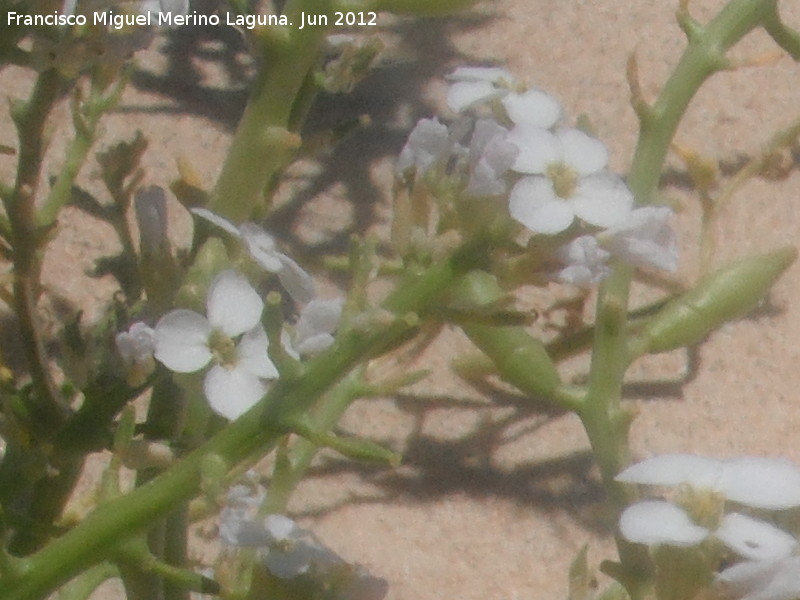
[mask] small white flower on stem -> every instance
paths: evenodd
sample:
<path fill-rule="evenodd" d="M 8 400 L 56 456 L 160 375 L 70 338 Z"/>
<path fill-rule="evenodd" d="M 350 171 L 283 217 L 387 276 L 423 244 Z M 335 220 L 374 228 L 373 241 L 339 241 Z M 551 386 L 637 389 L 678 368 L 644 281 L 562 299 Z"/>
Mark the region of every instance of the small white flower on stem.
<path fill-rule="evenodd" d="M 714 528 L 698 525 L 683 508 L 666 501 L 644 501 L 629 506 L 623 513 L 620 519 L 620 533 L 629 541 L 651 546 L 666 545 L 681 547 L 696 546 L 711 535 L 741 556 L 753 560 L 763 560 L 789 556 L 797 547 L 797 542 L 791 535 L 780 529 L 769 524 L 738 513 L 732 513 L 724 516 L 718 527 Z"/>
<path fill-rule="evenodd" d="M 317 571 L 323 571 L 330 566 L 342 564 L 344 562 L 340 557 L 317 541 L 310 531 L 301 528 L 291 519 L 283 515 L 273 514 L 266 517 L 264 521 L 264 527 L 269 538 L 268 549 L 264 562 L 268 569 L 277 577 L 283 579 L 290 579 L 306 573 L 313 569 Z"/>
<path fill-rule="evenodd" d="M 219 537 L 223 544 L 240 547 L 251 547 L 256 548 L 264 546 L 268 543 L 269 537 L 264 528 L 262 520 L 257 519 L 258 512 L 266 499 L 266 490 L 260 485 L 252 485 L 238 484 L 231 487 L 227 494 L 225 504 L 220 512 L 219 521 Z"/>
<path fill-rule="evenodd" d="M 707 489 L 720 493 L 725 499 L 755 508 L 770 510 L 780 510 L 800 506 L 800 469 L 789 460 L 746 456 L 722 460 L 686 454 L 665 454 L 646 459 L 627 468 L 617 475 L 616 480 L 620 482 L 662 486 L 677 486 L 683 484 L 700 489 Z"/>
<path fill-rule="evenodd" d="M 238 227 L 229 221 L 207 209 L 201 208 L 194 208 L 190 211 L 195 215 L 219 227 L 234 237 L 240 239 L 244 244 L 250 255 L 264 270 L 277 275 L 284 288 L 295 301 L 303 304 L 309 302 L 315 295 L 313 280 L 309 274 L 305 271 L 292 259 L 279 251 L 275 239 L 262 228 L 254 223 L 244 223 Z"/>
<path fill-rule="evenodd" d="M 800 470 L 788 461 L 751 457 L 719 460 L 683 454 L 668 454 L 645 460 L 626 469 L 617 476 L 617 481 L 646 485 L 677 486 L 679 502 L 645 501 L 628 506 L 620 520 L 620 532 L 629 541 L 651 545 L 692 546 L 712 535 L 742 557 L 753 560 L 767 560 L 789 556 L 799 547 L 794 537 L 770 524 L 739 513 L 723 514 L 725 502 L 730 501 L 760 509 L 779 510 L 800 505 Z"/>
<path fill-rule="evenodd" d="M 669 224 L 674 212 L 668 207 L 662 206 L 651 206 L 635 209 L 622 222 L 597 235 L 601 244 L 619 259 L 634 266 L 655 268 L 668 271 L 676 271 L 678 264 L 677 239 L 674 231 Z"/>
<path fill-rule="evenodd" d="M 420 177 L 436 166 L 447 162 L 456 145 L 447 126 L 435 118 L 429 119 L 420 119 L 412 130 L 398 158 L 396 168 L 397 174 L 402 174 L 413 168 L 415 177 Z"/>
<path fill-rule="evenodd" d="M 338 327 L 342 315 L 343 299 L 337 298 L 328 300 L 314 299 L 302 309 L 292 332 L 289 336 L 287 350 L 296 357 L 315 355 L 325 350 L 333 344 L 334 340 L 333 334 Z"/>
<path fill-rule="evenodd" d="M 518 126 L 547 129 L 555 125 L 562 117 L 562 110 L 558 102 L 548 94 L 536 89 L 523 90 L 519 82 L 507 71 L 501 68 L 483 67 L 460 67 L 446 77 L 451 83 L 447 93 L 447 104 L 454 113 L 462 113 L 471 108 L 495 99 L 500 99 L 510 121 Z"/>
<path fill-rule="evenodd" d="M 252 407 L 267 391 L 265 380 L 277 378 L 278 371 L 267 355 L 268 342 L 266 334 L 260 323 L 263 302 L 244 277 L 228 269 L 217 276 L 209 288 L 207 298 L 207 317 L 186 309 L 173 310 L 160 319 L 155 328 L 155 357 L 171 370 L 184 373 L 199 371 L 213 362 L 205 377 L 204 391 L 212 410 L 229 419 L 235 419 Z M 233 340 L 240 336 L 238 344 Z"/>
<path fill-rule="evenodd" d="M 599 227 L 611 227 L 623 221 L 633 209 L 633 196 L 620 177 L 605 170 L 608 156 L 605 146 L 599 141 L 576 129 L 563 129 L 553 133 L 542 129 L 530 130 L 514 129 L 509 138 L 520 150 L 512 170 L 529 174 L 514 185 L 509 198 L 509 210 L 512 217 L 534 233 L 553 234 L 566 230 L 576 217 L 589 224 Z"/>
<path fill-rule="evenodd" d="M 611 255 L 598 244 L 597 238 L 588 235 L 579 237 L 556 250 L 554 255 L 556 259 L 566 266 L 554 274 L 554 278 L 561 282 L 581 286 L 594 286 L 610 274 L 611 270 L 607 263 Z"/>
<path fill-rule="evenodd" d="M 129 327 L 128 331 L 118 333 L 115 338 L 115 343 L 126 370 L 126 377 L 130 386 L 137 387 L 143 384 L 155 367 L 154 357 L 155 343 L 155 334 L 153 329 L 144 323 L 136 322 Z"/>
<path fill-rule="evenodd" d="M 506 182 L 504 177 L 513 165 L 518 153 L 517 147 L 508 140 L 509 131 L 500 125 L 493 119 L 478 119 L 475 124 L 469 148 L 469 180 L 464 193 L 469 196 L 492 196 L 503 194 L 506 190 Z"/>

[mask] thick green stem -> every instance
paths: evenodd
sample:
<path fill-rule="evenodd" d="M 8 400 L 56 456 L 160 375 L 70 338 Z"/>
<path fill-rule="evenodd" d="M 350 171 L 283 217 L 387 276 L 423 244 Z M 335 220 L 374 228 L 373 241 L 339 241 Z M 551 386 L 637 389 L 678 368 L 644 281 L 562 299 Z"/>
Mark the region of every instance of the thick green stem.
<path fill-rule="evenodd" d="M 235 223 L 247 220 L 258 207 L 264 190 L 298 143 L 289 133 L 295 103 L 311 70 L 315 68 L 328 27 L 307 25 L 300 30 L 301 13 L 325 15 L 330 13 L 331 0 L 289 0 L 284 13 L 293 25 L 287 29 L 287 37 L 282 40 L 271 39 L 264 43 L 261 70 L 255 83 L 252 94 L 238 127 L 217 183 L 210 205 L 211 210 Z M 332 13 L 328 20 L 332 23 Z"/>

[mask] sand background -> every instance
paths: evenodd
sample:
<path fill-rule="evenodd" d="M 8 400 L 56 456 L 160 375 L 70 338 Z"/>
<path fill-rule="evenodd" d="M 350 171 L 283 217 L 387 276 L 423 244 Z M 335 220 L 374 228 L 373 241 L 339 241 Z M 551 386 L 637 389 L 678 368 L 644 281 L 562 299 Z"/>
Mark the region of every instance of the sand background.
<path fill-rule="evenodd" d="M 398 397 L 358 403 L 344 418 L 343 427 L 404 450 L 405 462 L 398 470 L 372 469 L 328 456 L 299 488 L 290 509 L 334 550 L 389 581 L 391 600 L 509 600 L 565 597 L 567 563 L 588 541 L 592 565 L 613 555 L 599 487 L 578 419 L 554 412 L 508 392 L 469 386 L 450 373 L 449 362 L 470 345 L 457 333 L 447 331 L 415 364 L 434 369 L 435 376 Z M 302 264 L 315 265 L 323 254 L 342 250 L 351 232 L 387 230 L 393 162 L 414 122 L 443 110 L 443 75 L 458 65 L 497 64 L 558 97 L 570 117 L 585 113 L 610 149 L 613 169 L 626 172 L 638 132 L 624 73 L 630 52 L 637 53 L 644 95 L 653 99 L 686 45 L 674 18 L 677 3 L 660 0 L 494 0 L 461 17 L 417 21 L 380 17 L 380 30 L 389 45 L 385 60 L 350 96 L 324 96 L 312 112 L 307 133 L 317 134 L 343 120 L 369 114 L 372 124 L 357 131 L 332 152 L 292 168 L 282 204 L 267 224 Z M 722 457 L 744 453 L 800 459 L 798 402 L 800 338 L 800 267 L 794 265 L 776 285 L 766 305 L 749 318 L 725 326 L 696 349 L 642 360 L 632 367 L 624 397 L 641 408 L 632 430 L 633 447 L 639 457 L 668 451 L 701 453 Z M 251 70 L 241 56 L 238 32 L 181 27 L 139 57 L 140 65 L 119 109 L 106 120 L 104 142 L 141 130 L 150 142 L 144 161 L 148 182 L 164 184 L 175 177 L 175 157 L 186 156 L 211 186 L 246 98 L 245 83 Z M 694 99 L 676 139 L 681 145 L 722 161 L 724 170 L 756 154 L 774 132 L 800 117 L 800 67 L 784 56 L 764 66 L 717 74 Z M 783 180 L 752 180 L 737 193 L 717 224 L 718 262 L 798 242 L 800 174 L 791 158 Z M 51 288 L 91 313 L 116 287 L 110 278 L 88 281 L 85 275 L 95 257 L 113 250 L 111 229 L 70 208 L 60 219 L 60 233 L 45 262 L 44 279 Z M 680 162 L 672 158 L 664 191 L 679 206 L 683 282 L 697 275 L 698 206 Z M 746 61 L 777 49 L 767 36 L 757 31 L 732 53 Z M 22 97 L 29 83 L 15 68 L 0 72 L 0 88 L 8 96 Z M 696 0 L 690 5 L 694 15 L 703 22 L 725 4 L 720 0 Z M 787 23 L 800 28 L 800 4 L 781 2 Z M 66 113 L 53 139 L 52 156 L 62 153 L 67 130 Z M 177 237 L 189 227 L 189 219 L 175 206 L 172 214 Z M 563 367 L 570 377 L 581 379 L 586 359 L 576 359 Z M 12 144 L 13 132 L 8 121 L 0 121 L 0 143 Z M 547 295 L 533 291 L 526 301 L 542 309 Z M 89 166 L 80 177 L 89 186 L 97 168 Z M 119 598 L 112 585 L 95 597 Z M 0 169 L 6 174 L 11 159 L 0 155 Z"/>

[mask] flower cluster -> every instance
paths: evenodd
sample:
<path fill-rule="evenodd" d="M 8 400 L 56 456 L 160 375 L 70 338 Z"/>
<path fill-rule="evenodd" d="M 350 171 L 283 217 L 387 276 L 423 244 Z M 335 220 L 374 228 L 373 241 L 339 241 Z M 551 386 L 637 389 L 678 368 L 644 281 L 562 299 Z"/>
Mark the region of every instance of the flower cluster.
<path fill-rule="evenodd" d="M 645 500 L 629 506 L 620 518 L 620 533 L 629 541 L 655 547 L 662 545 L 677 547 L 714 547 L 709 542 L 719 542 L 743 560 L 715 575 L 714 585 L 724 597 L 742 600 L 792 600 L 800 595 L 800 579 L 797 575 L 799 545 L 794 536 L 770 523 L 736 511 L 729 511 L 729 503 L 762 511 L 779 511 L 800 506 L 800 470 L 790 461 L 751 457 L 721 460 L 682 454 L 670 454 L 655 457 L 636 464 L 621 472 L 616 479 L 625 483 L 675 488 L 673 500 Z"/>
<path fill-rule="evenodd" d="M 268 355 L 269 341 L 261 322 L 264 302 L 245 277 L 233 270 L 225 270 L 217 275 L 208 288 L 205 315 L 186 309 L 178 308 L 163 315 L 153 328 L 141 322 L 134 323 L 128 331 L 117 334 L 116 342 L 130 385 L 142 385 L 154 368 L 154 359 L 176 373 L 191 373 L 206 369 L 203 389 L 210 406 L 217 414 L 232 420 L 239 417 L 256 403 L 268 391 L 269 381 L 279 377 L 279 371 Z M 319 353 L 333 344 L 343 307 L 342 299 L 316 299 L 312 278 L 292 259 L 278 250 L 275 240 L 259 226 L 248 222 L 237 226 L 205 209 L 193 209 L 196 215 L 216 225 L 243 244 L 254 261 L 268 272 L 276 274 L 291 297 L 302 307 L 294 327 L 283 328 L 281 343 L 287 354 L 297 359 Z"/>
<path fill-rule="evenodd" d="M 219 535 L 223 544 L 232 547 L 256 549 L 261 562 L 271 574 L 280 579 L 309 578 L 321 583 L 330 591 L 335 590 L 336 594 L 330 597 L 364 600 L 380 600 L 387 594 L 386 581 L 372 576 L 360 567 L 351 565 L 321 542 L 308 530 L 301 527 L 292 519 L 282 514 L 271 514 L 259 518 L 258 513 L 266 498 L 266 493 L 260 486 L 253 490 L 250 486 L 238 485 L 230 489 L 226 504 L 220 512 Z"/>
<path fill-rule="evenodd" d="M 676 241 L 669 223 L 673 212 L 667 207 L 635 208 L 633 197 L 622 178 L 608 170 L 608 151 L 603 143 L 581 130 L 563 125 L 563 110 L 555 99 L 541 90 L 525 87 L 504 69 L 485 67 L 461 67 L 449 75 L 448 107 L 460 117 L 449 127 L 435 118 L 421 120 L 411 133 L 398 161 L 397 170 L 400 177 L 450 176 L 460 181 L 460 194 L 466 198 L 502 199 L 506 204 L 507 214 L 533 235 L 567 235 L 571 241 L 553 251 L 553 257 L 563 266 L 551 275 L 561 281 L 581 285 L 595 284 L 610 272 L 609 261 L 614 258 L 636 266 L 672 270 L 677 266 Z"/>

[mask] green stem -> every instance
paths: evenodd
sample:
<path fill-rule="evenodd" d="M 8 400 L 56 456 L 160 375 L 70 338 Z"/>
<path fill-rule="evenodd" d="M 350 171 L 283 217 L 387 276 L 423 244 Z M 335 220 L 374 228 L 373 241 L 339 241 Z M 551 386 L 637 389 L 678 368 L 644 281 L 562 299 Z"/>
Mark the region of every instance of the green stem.
<path fill-rule="evenodd" d="M 657 101 L 641 119 L 641 129 L 628 180 L 628 184 L 639 204 L 649 204 L 657 188 L 664 161 L 677 128 L 691 100 L 705 80 L 714 73 L 727 67 L 726 51 L 752 30 L 760 25 L 775 13 L 777 0 L 732 0 L 702 32 L 692 38 L 678 65 L 665 85 Z"/>
<path fill-rule="evenodd" d="M 165 516 L 186 500 L 197 494 L 202 480 L 203 466 L 211 456 L 231 466 L 259 451 L 267 452 L 283 434 L 270 426 L 307 409 L 336 382 L 354 367 L 368 358 L 391 349 L 413 333 L 416 322 L 400 319 L 367 332 L 352 331 L 326 352 L 309 363 L 306 375 L 300 380 L 285 384 L 279 381 L 261 402 L 168 470 L 131 493 L 101 505 L 78 526 L 54 541 L 37 553 L 25 559 L 19 577 L 6 577 L 0 580 L 0 600 L 35 600 L 44 597 L 59 585 L 81 571 L 104 560 L 118 544 L 147 529 L 153 521 Z M 470 242 L 449 259 L 433 266 L 413 281 L 403 283 L 384 303 L 385 308 L 404 314 L 422 310 L 438 299 L 455 279 L 484 260 L 487 253 L 487 240 Z"/>
<path fill-rule="evenodd" d="M 316 65 L 328 27 L 311 25 L 299 30 L 302 12 L 318 15 L 330 14 L 331 0 L 288 0 L 284 13 L 293 24 L 285 40 L 277 41 L 272 38 L 263 44 L 262 66 L 246 109 L 240 121 L 217 183 L 210 205 L 211 210 L 235 223 L 247 220 L 258 207 L 264 190 L 297 144 L 296 139 L 289 135 L 296 100 L 303 90 L 307 76 Z"/>
<path fill-rule="evenodd" d="M 649 204 L 658 186 L 661 172 L 671 141 L 690 101 L 707 78 L 727 65 L 725 52 L 746 34 L 764 22 L 776 9 L 776 0 L 733 0 L 703 29 L 699 29 L 690 37 L 689 45 L 653 107 L 641 113 L 641 131 L 627 182 L 640 204 Z M 628 299 L 632 270 L 618 266 L 602 287 L 598 299 L 597 318 L 589 380 L 589 395 L 581 416 L 597 458 L 612 504 L 619 511 L 626 502 L 626 495 L 612 479 L 628 460 L 626 420 L 619 407 L 623 377 L 628 365 L 625 348 L 626 342 Z"/>
<path fill-rule="evenodd" d="M 37 323 L 36 305 L 38 296 L 40 257 L 35 204 L 45 146 L 44 129 L 48 118 L 57 101 L 64 82 L 55 70 L 49 70 L 39 75 L 29 101 L 11 110 L 17 128 L 19 140 L 19 158 L 14 191 L 4 204 L 11 225 L 14 262 L 14 287 L 15 311 L 19 321 L 24 350 L 36 392 L 33 409 L 37 414 L 37 426 L 41 425 L 46 436 L 62 424 L 64 415 L 60 403 L 60 395 L 50 373 L 46 352 Z"/>
<path fill-rule="evenodd" d="M 705 28 L 697 26 L 691 28 L 688 47 L 653 107 L 638 106 L 641 129 L 627 182 L 639 205 L 646 205 L 653 201 L 670 144 L 691 100 L 708 77 L 728 66 L 725 54 L 729 48 L 775 13 L 777 0 L 731 0 Z M 615 475 L 629 462 L 628 427 L 630 418 L 620 406 L 622 383 L 629 363 L 626 351 L 627 314 L 632 270 L 619 265 L 601 288 L 598 298 L 596 323 L 586 402 L 579 413 L 597 461 L 612 509 L 619 514 L 630 500 L 629 492 L 614 480 Z M 617 536 L 618 549 L 623 566 L 633 579 L 644 578 L 651 568 L 646 553 Z M 634 600 L 641 595 L 641 590 L 629 586 L 628 591 Z"/>

